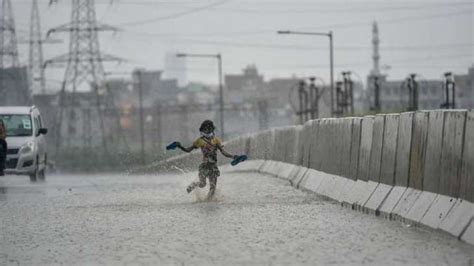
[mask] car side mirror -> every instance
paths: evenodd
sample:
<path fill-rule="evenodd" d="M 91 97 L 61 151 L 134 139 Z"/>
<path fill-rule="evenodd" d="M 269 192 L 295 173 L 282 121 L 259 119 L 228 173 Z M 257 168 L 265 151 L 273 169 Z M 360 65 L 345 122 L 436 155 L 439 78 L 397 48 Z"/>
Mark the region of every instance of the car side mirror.
<path fill-rule="evenodd" d="M 48 129 L 46 128 L 40 128 L 38 132 L 39 135 L 44 134 L 42 135 L 46 135 L 48 133 Z"/>

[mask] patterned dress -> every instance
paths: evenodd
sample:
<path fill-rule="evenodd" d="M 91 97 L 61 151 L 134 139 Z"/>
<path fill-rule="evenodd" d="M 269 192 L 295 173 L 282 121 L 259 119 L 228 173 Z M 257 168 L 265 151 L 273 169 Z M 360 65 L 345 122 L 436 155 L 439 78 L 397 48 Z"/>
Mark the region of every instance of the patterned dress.
<path fill-rule="evenodd" d="M 220 172 L 217 166 L 217 153 L 218 149 L 221 145 L 221 141 L 216 137 L 211 138 L 213 139 L 208 139 L 201 137 L 193 141 L 193 146 L 201 149 L 203 156 L 203 161 L 199 167 L 199 182 L 193 182 L 188 188 L 188 192 L 198 186 L 202 188 L 206 186 L 206 178 L 210 179 L 209 180 L 210 186 L 210 195 L 214 194 L 217 182 L 217 177 L 220 177 Z"/>

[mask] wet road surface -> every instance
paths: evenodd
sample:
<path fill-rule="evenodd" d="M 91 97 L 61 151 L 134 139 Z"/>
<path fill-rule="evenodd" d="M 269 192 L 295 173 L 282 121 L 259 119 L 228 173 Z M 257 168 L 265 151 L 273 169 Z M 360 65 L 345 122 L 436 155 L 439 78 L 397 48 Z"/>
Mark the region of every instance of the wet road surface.
<path fill-rule="evenodd" d="M 312 194 L 294 189 L 285 181 L 261 174 L 224 174 L 219 178 L 217 200 L 210 202 L 203 201 L 207 190 L 200 190 L 187 195 L 185 188 L 194 178 L 195 174 L 171 176 L 79 175 L 49 176 L 45 183 L 30 183 L 27 177 L 0 177 L 0 265 L 41 265 L 62 264 L 71 265 L 124 264 L 141 265 L 145 264 L 200 265 L 298 265 L 333 264 L 356 265 L 360 264 L 387 265 L 413 264 L 436 265 L 472 265 L 474 258 L 474 247 L 463 243 L 447 235 L 426 229 L 409 227 L 403 224 L 352 211 Z"/>

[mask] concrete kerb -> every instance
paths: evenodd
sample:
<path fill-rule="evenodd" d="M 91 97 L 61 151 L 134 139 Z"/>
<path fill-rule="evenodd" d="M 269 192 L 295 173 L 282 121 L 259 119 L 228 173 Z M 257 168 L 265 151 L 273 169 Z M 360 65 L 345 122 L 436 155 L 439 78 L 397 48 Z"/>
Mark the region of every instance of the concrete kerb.
<path fill-rule="evenodd" d="M 321 184 L 323 179 L 319 174 L 320 172 L 316 170 L 312 169 L 308 169 L 308 170 L 302 179 L 299 185 L 298 185 L 300 189 L 313 192 L 316 192 L 318 188 Z"/>
<path fill-rule="evenodd" d="M 427 191 L 422 191 L 421 193 L 412 206 L 406 216 L 404 216 L 406 222 L 407 221 L 413 222 L 417 224 L 422 220 L 422 219 L 430 208 L 434 202 L 437 196 L 437 194 Z"/>
<path fill-rule="evenodd" d="M 403 197 L 407 189 L 407 187 L 396 186 L 391 189 L 390 193 L 382 204 L 378 210 L 378 214 L 388 219 L 392 219 L 392 212 L 393 214 L 395 208 L 400 201 Z M 377 215 L 377 210 L 376 213 Z"/>
<path fill-rule="evenodd" d="M 352 208 L 353 200 L 351 203 L 351 193 L 356 183 L 356 181 L 352 179 L 347 179 L 347 181 L 341 189 L 341 192 L 339 201 L 341 204 L 343 206 Z"/>
<path fill-rule="evenodd" d="M 466 200 L 458 199 L 456 203 L 448 213 L 439 226 L 439 229 L 448 233 L 458 238 L 459 238 L 469 225 L 474 216 L 474 204 Z"/>
<path fill-rule="evenodd" d="M 291 185 L 296 188 L 299 188 L 299 186 L 302 180 L 303 180 L 309 169 L 303 166 L 296 166 L 290 175 L 290 180 L 289 180 Z"/>
<path fill-rule="evenodd" d="M 292 176 L 293 172 L 294 169 L 298 167 L 296 165 L 283 162 L 278 162 L 276 168 L 279 171 L 273 175 L 286 180 L 290 180 Z"/>
<path fill-rule="evenodd" d="M 250 160 L 241 163 L 233 167 L 227 168 L 228 171 L 233 172 L 258 172 L 260 168 L 264 162 L 264 160 Z"/>
<path fill-rule="evenodd" d="M 387 198 L 393 188 L 392 186 L 381 183 L 379 183 L 372 195 L 370 197 L 368 201 L 363 205 L 362 210 L 367 213 L 375 214 L 378 216 L 380 212 L 379 211 L 379 210 L 383 203 Z"/>
<path fill-rule="evenodd" d="M 364 183 L 366 185 L 361 187 L 362 189 L 360 196 L 357 200 L 354 205 L 356 210 L 363 211 L 363 205 L 364 207 L 377 188 L 379 184 L 378 182 L 369 181 Z"/>
<path fill-rule="evenodd" d="M 347 183 L 343 191 L 346 191 L 346 195 L 341 199 L 343 206 L 349 206 L 353 209 L 357 210 L 361 210 L 361 206 L 365 204 L 372 194 L 377 187 L 378 183 L 373 182 L 369 182 L 361 180 L 358 180 L 353 183 Z"/>
<path fill-rule="evenodd" d="M 421 220 L 420 223 L 424 225 L 437 230 L 440 224 L 446 216 L 451 210 L 457 201 L 457 199 L 452 197 L 447 196 L 438 194 L 435 200 L 431 206 Z"/>
<path fill-rule="evenodd" d="M 339 176 L 333 176 L 333 184 L 331 189 L 329 190 L 328 197 L 341 203 L 342 203 L 342 199 L 344 195 L 344 191 L 345 187 L 348 182 L 353 182 L 353 181 L 347 178 Z"/>
<path fill-rule="evenodd" d="M 404 221 L 405 218 L 412 207 L 420 195 L 421 191 L 411 188 L 407 188 L 409 189 L 406 189 L 402 197 L 394 208 L 391 215 L 392 219 Z"/>
<path fill-rule="evenodd" d="M 473 244 L 474 246 L 474 218 L 472 219 L 471 220 L 470 224 L 467 228 L 463 233 L 461 237 L 461 241 L 462 240 L 470 244 Z"/>

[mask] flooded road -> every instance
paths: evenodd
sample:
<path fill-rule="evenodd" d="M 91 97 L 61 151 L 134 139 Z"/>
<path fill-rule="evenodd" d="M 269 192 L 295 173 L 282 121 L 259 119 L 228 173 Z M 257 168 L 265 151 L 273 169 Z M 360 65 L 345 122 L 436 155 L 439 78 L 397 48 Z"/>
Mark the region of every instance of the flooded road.
<path fill-rule="evenodd" d="M 0 265 L 48 265 L 55 264 L 78 265 L 116 264 L 231 265 L 368 264 L 381 265 L 419 264 L 430 265 L 472 265 L 474 258 L 474 247 L 463 243 L 447 235 L 425 229 L 409 227 L 403 224 L 352 211 L 312 194 L 294 189 L 285 181 L 261 174 L 224 174 L 219 178 L 217 200 L 212 202 L 202 201 L 207 191 L 202 189 L 187 195 L 185 188 L 195 175 L 160 176 L 82 175 L 49 176 L 45 183 L 30 183 L 27 177 L 0 177 Z"/>

